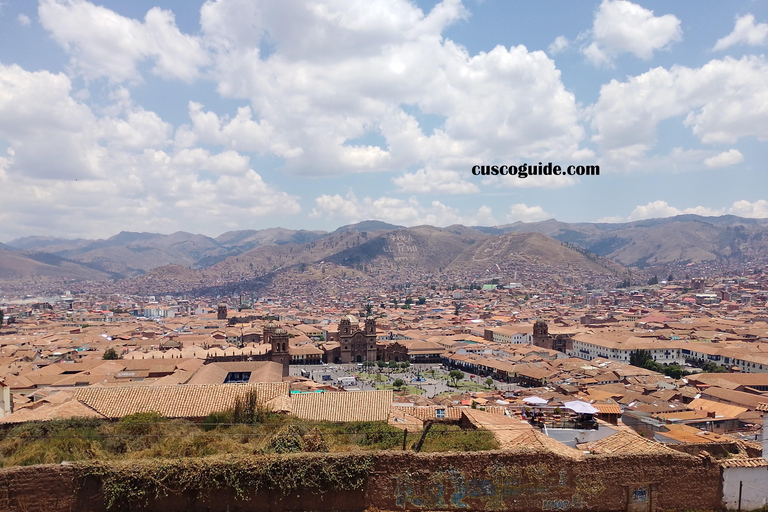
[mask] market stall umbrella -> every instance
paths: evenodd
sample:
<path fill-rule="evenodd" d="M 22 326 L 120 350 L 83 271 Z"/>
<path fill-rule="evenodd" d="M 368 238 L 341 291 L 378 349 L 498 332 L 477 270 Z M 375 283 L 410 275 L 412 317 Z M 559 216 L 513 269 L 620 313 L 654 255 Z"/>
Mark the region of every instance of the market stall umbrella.
<path fill-rule="evenodd" d="M 586 402 L 576 400 L 577 401 L 564 402 L 563 407 L 572 411 L 579 414 L 595 414 L 600 412 L 598 409 Z"/>
<path fill-rule="evenodd" d="M 524 403 L 530 405 L 542 405 L 547 404 L 548 400 L 541 398 L 537 396 L 533 396 L 522 399 Z"/>

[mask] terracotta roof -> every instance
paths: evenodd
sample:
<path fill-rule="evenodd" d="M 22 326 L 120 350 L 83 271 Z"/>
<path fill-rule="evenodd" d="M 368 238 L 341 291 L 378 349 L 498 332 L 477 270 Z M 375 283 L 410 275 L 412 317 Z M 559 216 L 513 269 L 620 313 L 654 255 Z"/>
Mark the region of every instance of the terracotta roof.
<path fill-rule="evenodd" d="M 526 447 L 532 447 L 556 453 L 571 458 L 578 458 L 582 456 L 581 452 L 545 435 L 531 426 L 528 422 L 515 418 L 507 417 L 474 409 L 466 409 L 461 412 L 472 424 L 479 428 L 483 428 L 491 431 L 502 449 L 516 449 Z"/>
<path fill-rule="evenodd" d="M 32 421 L 48 421 L 54 419 L 60 419 L 76 417 L 86 417 L 103 418 L 105 417 L 77 400 L 72 400 L 62 403 L 47 403 L 35 409 L 25 408 L 17 411 L 1 419 L 0 423 L 20 423 Z"/>
<path fill-rule="evenodd" d="M 245 361 L 243 362 L 230 362 L 212 363 L 204 365 L 188 380 L 188 383 L 193 385 L 200 384 L 223 384 L 225 380 L 230 372 L 246 372 L 251 373 L 249 383 L 282 382 L 282 364 L 270 361 Z"/>
<path fill-rule="evenodd" d="M 435 405 L 429 406 L 415 406 L 411 407 L 407 406 L 400 406 L 396 405 L 391 408 L 397 414 L 407 414 L 419 419 L 419 420 L 436 419 L 436 410 L 440 409 L 445 410 L 445 419 L 457 420 L 461 418 L 462 412 L 468 408 L 467 406 L 454 407 L 454 406 Z"/>
<path fill-rule="evenodd" d="M 768 460 L 761 457 L 759 458 L 748 458 L 738 459 L 740 458 L 727 459 L 719 461 L 718 462 L 721 466 L 725 468 L 744 467 L 768 467 Z"/>
<path fill-rule="evenodd" d="M 213 412 L 223 411 L 231 407 L 237 397 L 243 396 L 255 389 L 260 403 L 264 403 L 281 394 L 287 395 L 289 391 L 289 383 L 274 382 L 270 383 L 246 384 L 194 385 L 170 386 L 152 386 L 88 387 L 74 391 L 74 399 L 78 400 L 99 413 L 109 418 L 117 418 L 139 412 L 157 412 L 169 418 L 195 418 L 204 417 Z"/>
<path fill-rule="evenodd" d="M 670 424 L 665 427 L 669 430 L 662 432 L 657 432 L 655 436 L 665 437 L 674 441 L 681 443 L 708 444 L 720 444 L 724 442 L 733 442 L 733 438 L 711 432 L 703 431 L 691 426 L 680 424 Z"/>
<path fill-rule="evenodd" d="M 713 397 L 719 400 L 730 402 L 730 403 L 743 406 L 749 408 L 755 408 L 760 402 L 764 402 L 768 397 L 745 392 L 731 390 L 715 387 L 711 387 L 701 392 L 702 397 Z"/>
<path fill-rule="evenodd" d="M 315 421 L 345 422 L 362 421 L 387 421 L 393 403 L 393 393 L 390 389 L 386 391 L 364 391 L 313 393 L 300 393 L 291 395 L 291 406 L 292 414 L 300 418 Z"/>
<path fill-rule="evenodd" d="M 590 404 L 598 409 L 601 414 L 621 414 L 621 408 L 618 404 L 596 403 Z"/>
<path fill-rule="evenodd" d="M 696 398 L 687 405 L 691 409 L 696 410 L 700 409 L 706 411 L 716 414 L 717 416 L 734 418 L 748 410 L 748 408 L 705 399 L 703 398 Z"/>
<path fill-rule="evenodd" d="M 578 446 L 594 454 L 613 454 L 617 453 L 626 454 L 656 454 L 664 452 L 669 453 L 679 453 L 659 442 L 644 438 L 637 434 L 624 431 L 620 431 L 616 433 L 597 441 Z"/>
<path fill-rule="evenodd" d="M 768 402 L 762 402 L 757 405 L 756 410 L 759 411 L 768 412 Z"/>

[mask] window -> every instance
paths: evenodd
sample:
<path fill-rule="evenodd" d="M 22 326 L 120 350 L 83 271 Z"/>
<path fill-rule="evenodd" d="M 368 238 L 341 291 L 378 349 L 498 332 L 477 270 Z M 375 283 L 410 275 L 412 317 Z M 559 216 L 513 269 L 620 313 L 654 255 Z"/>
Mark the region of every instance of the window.
<path fill-rule="evenodd" d="M 251 372 L 229 372 L 223 383 L 246 383 L 250 381 Z"/>
<path fill-rule="evenodd" d="M 445 419 L 446 415 L 446 413 L 445 409 L 437 409 L 436 412 L 436 418 L 439 419 Z"/>

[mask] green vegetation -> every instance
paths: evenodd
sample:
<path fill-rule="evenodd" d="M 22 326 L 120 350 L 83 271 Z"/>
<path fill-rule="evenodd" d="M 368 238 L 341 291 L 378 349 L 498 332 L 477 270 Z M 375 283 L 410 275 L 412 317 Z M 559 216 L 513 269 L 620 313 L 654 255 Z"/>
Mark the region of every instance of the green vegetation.
<path fill-rule="evenodd" d="M 449 373 L 449 377 L 452 382 L 454 386 L 456 386 L 458 382 L 464 379 L 465 375 L 462 371 L 458 370 L 451 370 Z"/>
<path fill-rule="evenodd" d="M 366 381 L 367 380 L 375 382 L 383 382 L 389 379 L 380 373 L 369 373 L 361 372 L 356 374 L 360 380 Z"/>
<path fill-rule="evenodd" d="M 700 367 L 703 372 L 710 373 L 727 373 L 728 371 L 726 367 L 722 366 L 710 361 L 705 361 L 707 362 L 701 363 Z"/>
<path fill-rule="evenodd" d="M 362 489 L 372 468 L 372 457 L 361 454 L 350 454 L 331 458 L 303 455 L 288 457 L 265 456 L 259 457 L 218 457 L 206 459 L 154 460 L 114 463 L 94 462 L 78 463 L 80 489 L 93 481 L 100 487 L 109 511 L 132 510 L 145 510 L 150 500 L 172 495 L 194 494 L 202 498 L 211 498 L 214 490 L 225 488 L 233 490 L 239 499 L 250 499 L 260 489 L 264 488 L 278 491 L 285 495 L 296 492 L 299 488 L 312 489 L 320 493 Z"/>
<path fill-rule="evenodd" d="M 423 394 L 426 392 L 422 389 L 414 386 L 407 386 L 405 385 L 397 389 L 394 384 L 377 384 L 375 386 L 377 390 L 393 390 L 401 392 L 408 395 L 416 395 Z"/>
<path fill-rule="evenodd" d="M 4 467 L 70 461 L 106 460 L 111 461 L 134 461 L 145 459 L 225 456 L 233 454 L 265 455 L 310 452 L 340 452 L 402 449 L 403 432 L 384 422 L 329 423 L 305 421 L 289 416 L 271 412 L 260 406 L 250 397 L 246 397 L 228 411 L 210 414 L 201 424 L 179 419 L 169 419 L 153 412 L 128 415 L 116 422 L 92 418 L 79 418 L 8 425 L 0 432 L 0 466 Z M 493 449 L 497 446 L 490 431 L 462 431 L 457 425 L 431 431 L 425 440 L 424 451 Z M 408 446 L 416 443 L 419 433 L 410 433 L 407 440 Z M 415 393 L 423 391 L 417 389 L 403 388 Z"/>
<path fill-rule="evenodd" d="M 630 353 L 630 365 L 643 368 L 663 374 L 672 378 L 679 379 L 692 373 L 683 370 L 678 364 L 675 363 L 665 366 L 654 361 L 650 351 L 639 349 Z"/>
<path fill-rule="evenodd" d="M 108 347 L 105 351 L 103 355 L 103 359 L 106 360 L 116 360 L 120 358 L 120 356 L 117 352 L 113 347 Z"/>
<path fill-rule="evenodd" d="M 250 499 L 260 489 L 269 489 L 288 495 L 301 488 L 325 492 L 363 489 L 374 463 L 368 452 L 340 454 L 330 457 L 321 457 L 306 453 L 296 453 L 286 456 L 269 455 L 247 456 L 217 456 L 208 458 L 127 460 L 117 462 L 91 461 L 75 463 L 79 473 L 79 488 L 95 483 L 104 495 L 108 510 L 144 510 L 151 499 L 184 494 L 210 499 L 217 489 L 230 488 L 239 499 Z M 498 449 L 498 444 L 491 432 L 480 430 L 461 430 L 457 425 L 435 424 L 425 438 L 422 452 L 435 452 L 451 450 L 466 451 Z M 398 449 L 402 447 L 404 432 L 382 423 L 353 423 L 328 426 L 337 435 L 350 434 L 350 443 L 372 449 Z M 306 449 L 308 433 L 302 433 L 300 425 L 292 424 L 282 431 L 284 438 L 275 437 L 271 444 L 288 448 L 284 453 L 298 452 L 302 444 Z M 415 432 L 407 435 L 406 446 L 410 450 L 419 439 L 421 433 Z"/>

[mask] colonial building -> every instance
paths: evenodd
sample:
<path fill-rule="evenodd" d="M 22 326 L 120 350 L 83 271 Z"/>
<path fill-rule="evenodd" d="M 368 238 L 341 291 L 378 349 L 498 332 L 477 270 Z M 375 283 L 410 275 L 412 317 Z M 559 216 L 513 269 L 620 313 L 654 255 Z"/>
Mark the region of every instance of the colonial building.
<path fill-rule="evenodd" d="M 272 322 L 268 322 L 263 329 L 263 339 L 265 343 L 270 345 L 270 350 L 263 354 L 243 355 L 245 354 L 233 355 L 209 356 L 206 360 L 206 364 L 214 362 L 258 361 L 269 361 L 276 362 L 282 365 L 282 375 L 285 377 L 289 375 L 289 366 L 291 359 L 289 343 L 289 335 L 283 328 Z"/>
<path fill-rule="evenodd" d="M 351 320 L 352 316 L 348 315 L 341 319 L 338 331 L 339 335 L 340 355 L 340 363 L 347 363 L 369 361 L 375 361 L 377 358 L 377 346 L 376 323 L 374 318 L 370 317 L 365 320 L 364 328 L 361 330 L 357 324 L 353 326 Z"/>
<path fill-rule="evenodd" d="M 553 335 L 549 333 L 548 325 L 545 321 L 540 319 L 535 322 L 533 329 L 532 344 L 536 346 L 565 353 L 569 352 L 573 349 L 572 333 L 560 333 Z"/>

